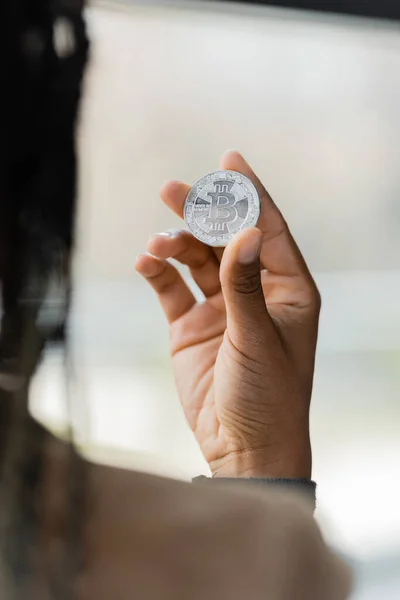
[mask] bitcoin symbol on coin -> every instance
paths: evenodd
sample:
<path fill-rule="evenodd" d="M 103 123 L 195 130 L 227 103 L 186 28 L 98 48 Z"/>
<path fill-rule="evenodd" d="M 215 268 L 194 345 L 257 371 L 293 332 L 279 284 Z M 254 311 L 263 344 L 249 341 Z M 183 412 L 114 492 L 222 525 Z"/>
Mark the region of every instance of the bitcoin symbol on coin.
<path fill-rule="evenodd" d="M 243 228 L 255 226 L 258 220 L 260 211 L 260 198 L 254 185 L 247 177 L 233 171 L 216 171 L 205 176 L 194 184 L 186 199 L 184 210 L 184 216 L 187 224 L 193 235 L 205 243 L 212 246 L 225 246 L 234 235 Z"/>
<path fill-rule="evenodd" d="M 235 207 L 236 199 L 235 195 L 230 192 L 234 184 L 234 181 L 216 181 L 214 184 L 214 191 L 210 191 L 207 195 L 211 198 L 211 204 L 209 216 L 204 219 L 204 223 L 210 223 L 211 226 L 208 233 L 213 234 L 229 234 L 228 224 L 229 224 L 236 220 L 238 216 L 238 212 Z"/>

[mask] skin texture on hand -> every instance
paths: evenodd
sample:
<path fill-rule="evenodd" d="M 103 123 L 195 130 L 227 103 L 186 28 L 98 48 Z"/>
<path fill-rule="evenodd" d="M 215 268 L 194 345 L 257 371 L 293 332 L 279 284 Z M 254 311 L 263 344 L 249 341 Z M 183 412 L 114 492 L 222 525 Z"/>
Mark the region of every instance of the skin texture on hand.
<path fill-rule="evenodd" d="M 311 477 L 311 450 L 309 436 L 309 411 L 312 387 L 320 305 L 319 293 L 302 256 L 280 212 L 241 154 L 230 150 L 221 159 L 220 167 L 240 172 L 254 181 L 261 198 L 261 214 L 257 227 L 239 232 L 224 250 L 207 247 L 185 230 L 152 236 L 148 244 L 148 253 L 137 257 L 136 270 L 146 278 L 157 294 L 170 326 L 171 353 L 178 392 L 186 416 L 214 476 L 231 477 Z M 161 189 L 161 197 L 170 209 L 182 217 L 185 198 L 191 186 L 171 180 Z M 204 303 L 198 303 L 175 267 L 168 261 L 172 258 L 189 267 L 191 275 L 205 296 Z"/>

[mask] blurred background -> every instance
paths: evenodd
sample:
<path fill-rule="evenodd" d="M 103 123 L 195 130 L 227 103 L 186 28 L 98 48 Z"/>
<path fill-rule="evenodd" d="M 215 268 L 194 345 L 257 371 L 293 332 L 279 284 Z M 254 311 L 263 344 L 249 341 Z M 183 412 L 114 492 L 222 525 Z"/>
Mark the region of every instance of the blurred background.
<path fill-rule="evenodd" d="M 400 474 L 400 166 L 400 30 L 388 22 L 217 2 L 93 1 L 86 14 L 93 46 L 79 133 L 81 181 L 69 371 L 78 440 L 84 452 L 94 460 L 186 479 L 208 470 L 181 413 L 169 363 L 167 326 L 153 293 L 134 271 L 135 256 L 144 250 L 149 235 L 179 225 L 157 197 L 160 186 L 169 177 L 192 182 L 217 167 L 220 154 L 232 146 L 242 152 L 255 168 L 286 217 L 322 292 L 323 306 L 312 412 L 314 476 L 319 485 L 317 517 L 327 536 L 355 564 L 359 579 L 355 600 L 400 598 Z M 66 389 L 63 357 L 50 351 L 33 384 L 32 411 L 57 433 L 65 428 Z"/>

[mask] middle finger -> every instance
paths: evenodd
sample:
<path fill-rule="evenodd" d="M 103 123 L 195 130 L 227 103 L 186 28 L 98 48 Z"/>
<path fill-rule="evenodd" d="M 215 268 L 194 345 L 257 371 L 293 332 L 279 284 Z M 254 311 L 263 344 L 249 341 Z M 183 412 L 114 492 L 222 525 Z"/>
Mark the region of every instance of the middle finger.
<path fill-rule="evenodd" d="M 221 289 L 219 277 L 219 263 L 211 248 L 205 245 L 194 237 L 191 233 L 185 230 L 173 232 L 168 232 L 152 236 L 149 241 L 147 248 L 148 252 L 160 259 L 168 259 L 172 258 L 189 267 L 193 278 L 205 296 L 209 297 L 218 293 Z"/>

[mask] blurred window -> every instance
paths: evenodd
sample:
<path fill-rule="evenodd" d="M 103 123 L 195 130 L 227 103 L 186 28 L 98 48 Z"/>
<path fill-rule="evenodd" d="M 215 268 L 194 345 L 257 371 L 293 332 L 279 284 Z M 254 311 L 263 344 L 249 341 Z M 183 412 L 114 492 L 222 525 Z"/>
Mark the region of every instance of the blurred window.
<path fill-rule="evenodd" d="M 323 308 L 312 415 L 315 477 L 319 484 L 319 517 L 330 538 L 355 559 L 370 565 L 359 598 L 398 598 L 399 586 L 391 578 L 400 555 L 399 478 L 395 478 L 400 454 L 400 167 L 400 34 L 389 24 L 250 6 L 193 2 L 160 7 L 157 2 L 94 5 L 86 12 L 93 45 L 79 132 L 81 171 L 75 298 L 72 327 L 72 389 L 80 444 L 91 456 L 112 463 L 186 478 L 208 470 L 180 411 L 168 358 L 168 331 L 161 311 L 149 288 L 134 272 L 134 257 L 144 250 L 149 234 L 179 225 L 157 197 L 164 179 L 175 178 L 191 182 L 216 167 L 220 153 L 231 146 L 241 150 L 254 166 L 287 219 L 322 291 Z M 50 353 L 35 381 L 32 397 L 33 412 L 57 431 L 65 425 L 62 358 Z"/>

